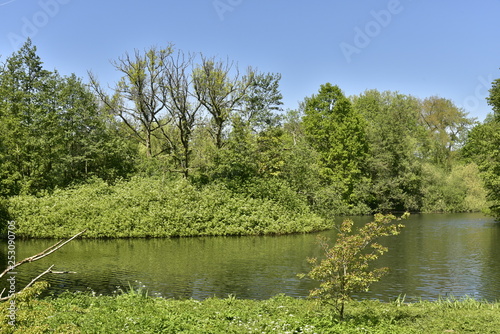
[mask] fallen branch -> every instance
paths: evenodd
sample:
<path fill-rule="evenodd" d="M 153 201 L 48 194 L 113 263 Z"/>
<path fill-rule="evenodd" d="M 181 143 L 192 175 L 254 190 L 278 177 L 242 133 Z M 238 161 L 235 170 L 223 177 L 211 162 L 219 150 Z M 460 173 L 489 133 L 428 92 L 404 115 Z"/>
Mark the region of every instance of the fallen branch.
<path fill-rule="evenodd" d="M 53 269 L 54 265 L 51 265 L 48 269 L 36 277 L 22 289 L 19 291 L 10 295 L 2 298 L 0 293 L 0 302 L 3 301 L 7 300 L 19 294 L 25 290 L 30 287 L 39 279 L 43 276 L 47 274 L 52 272 L 52 267 Z M 3 295 L 3 290 L 2 293 Z"/>
<path fill-rule="evenodd" d="M 9 267 L 3 271 L 0 275 L 1 279 L 5 274 L 19 266 L 25 263 L 29 262 L 33 262 L 51 254 L 61 248 L 65 245 L 85 232 L 86 232 L 86 229 L 85 229 L 64 242 L 60 241 L 41 252 L 33 256 L 24 259 L 18 262 L 14 265 Z"/>
<path fill-rule="evenodd" d="M 69 239 L 65 241 L 60 241 L 41 252 L 33 256 L 24 259 L 11 266 L 6 269 L 0 274 L 0 279 L 7 273 L 11 271 L 17 267 L 25 263 L 33 262 L 47 256 L 63 247 L 65 245 L 85 232 L 87 230 L 83 230 L 75 235 Z M 1 297 L 5 291 L 5 288 L 0 294 L 0 302 L 8 300 L 22 292 L 33 285 L 33 284 L 43 276 L 49 273 L 59 274 L 70 273 L 76 273 L 69 271 L 53 271 L 52 269 L 55 265 L 51 265 L 48 269 L 36 277 L 22 289 L 5 297 Z"/>
<path fill-rule="evenodd" d="M 51 265 L 48 269 L 36 277 L 21 290 L 17 293 L 19 293 L 33 285 L 37 280 L 46 274 L 50 273 L 52 268 L 55 266 L 53 265 Z"/>

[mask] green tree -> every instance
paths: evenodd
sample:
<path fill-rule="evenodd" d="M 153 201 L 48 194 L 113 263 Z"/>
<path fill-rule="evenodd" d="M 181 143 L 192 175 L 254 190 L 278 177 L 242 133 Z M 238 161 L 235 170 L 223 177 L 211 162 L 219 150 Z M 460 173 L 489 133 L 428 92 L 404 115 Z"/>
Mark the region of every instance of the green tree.
<path fill-rule="evenodd" d="M 236 85 L 249 86 L 241 90 L 237 90 L 234 94 L 244 94 L 239 97 L 235 95 L 228 96 L 226 101 L 222 100 L 215 103 L 203 104 L 211 118 L 206 123 L 204 128 L 216 139 L 211 143 L 205 141 L 205 143 L 198 142 L 198 149 L 203 148 L 205 156 L 209 156 L 208 163 L 201 171 L 210 179 L 220 179 L 238 183 L 240 188 L 245 186 L 241 184 L 255 177 L 262 177 L 277 176 L 281 171 L 282 163 L 282 126 L 280 121 L 281 117 L 275 112 L 280 110 L 282 96 L 279 90 L 279 75 L 250 72 L 249 76 L 253 78 L 250 83 L 247 76 L 242 79 L 245 83 L 240 83 Z M 195 75 L 200 85 L 207 79 L 207 74 L 196 68 Z M 219 94 L 212 88 L 204 92 L 199 92 L 198 97 L 205 99 L 204 94 Z M 221 143 L 217 138 L 217 134 L 221 128 L 225 128 L 225 135 L 220 137 Z M 226 115 L 213 116 L 223 110 L 228 111 Z M 222 64 L 218 64 L 219 72 L 224 73 L 221 69 Z M 237 82 L 236 78 L 232 78 L 231 82 Z M 226 119 L 221 123 L 222 117 Z M 202 89 L 201 86 L 195 89 Z"/>
<path fill-rule="evenodd" d="M 44 70 L 42 61 L 36 53 L 36 48 L 29 39 L 22 48 L 6 60 L 0 72 L 0 93 L 2 97 L 0 104 L 0 153 L 2 194 L 11 195 L 22 193 L 35 193 L 41 190 L 67 186 L 68 184 L 81 181 L 92 176 L 98 176 L 107 179 L 125 176 L 130 169 L 130 156 L 134 151 L 118 139 L 113 129 L 112 120 L 98 105 L 93 95 L 77 76 L 62 77 L 56 72 Z"/>
<path fill-rule="evenodd" d="M 496 119 L 491 117 L 482 124 L 476 125 L 471 131 L 468 137 L 467 142 L 461 153 L 469 161 L 477 163 L 486 189 L 491 211 L 496 217 L 500 217 L 500 122 Z"/>
<path fill-rule="evenodd" d="M 358 111 L 353 108 L 350 101 L 344 95 L 338 86 L 328 83 L 321 86 L 317 95 L 306 98 L 303 104 L 304 115 L 303 124 L 307 140 L 315 150 L 319 153 L 321 170 L 321 174 L 328 184 L 339 186 L 342 198 L 349 203 L 356 202 L 357 199 L 352 198 L 355 186 L 359 183 L 364 174 L 364 166 L 368 151 L 365 129 L 365 123 Z"/>
<path fill-rule="evenodd" d="M 494 112 L 493 115 L 489 115 L 483 124 L 476 125 L 471 131 L 467 139 L 467 142 L 462 151 L 464 156 L 470 160 L 478 164 L 487 192 L 487 197 L 490 203 L 490 208 L 493 214 L 500 219 L 500 78 L 493 81 L 487 101 L 492 107 Z"/>
<path fill-rule="evenodd" d="M 492 82 L 492 86 L 489 92 L 490 92 L 489 96 L 487 98 L 488 104 L 493 107 L 492 108 L 494 113 L 493 116 L 498 122 L 500 119 L 500 78 L 498 79 L 497 79 Z"/>
<path fill-rule="evenodd" d="M 427 131 L 428 139 L 423 148 L 424 153 L 431 162 L 449 171 L 452 168 L 456 152 L 463 144 L 467 133 L 474 122 L 474 118 L 468 118 L 466 113 L 463 109 L 459 108 L 450 100 L 435 96 L 422 100 L 421 116 L 421 120 Z"/>
<path fill-rule="evenodd" d="M 298 110 L 289 110 L 285 116 L 283 142 L 284 142 L 283 155 L 283 165 L 281 177 L 285 179 L 298 194 L 306 197 L 310 205 L 314 205 L 316 193 L 320 187 L 320 178 L 319 154 L 311 145 L 306 138 L 305 132 L 302 120 L 303 115 Z"/>
<path fill-rule="evenodd" d="M 43 182 L 42 177 L 49 167 L 49 159 L 45 159 L 52 154 L 48 150 L 50 146 L 44 135 L 46 130 L 52 131 L 53 127 L 50 111 L 45 109 L 48 105 L 45 92 L 50 89 L 54 93 L 54 83 L 49 72 L 43 69 L 41 60 L 36 54 L 36 48 L 29 39 L 22 48 L 7 59 L 3 65 L 0 78 L 0 87 L 2 99 L 1 104 L 2 147 L 4 152 L 2 159 L 2 174 L 3 192 L 7 194 L 15 194 L 24 190 L 29 191 L 34 188 L 41 188 Z"/>
<path fill-rule="evenodd" d="M 371 264 L 388 250 L 378 242 L 379 237 L 397 235 L 404 226 L 399 223 L 392 223 L 397 218 L 392 215 L 386 215 L 376 214 L 373 221 L 356 230 L 353 230 L 353 221 L 349 219 L 343 221 L 338 230 L 338 234 L 334 245 L 330 246 L 327 239 L 323 237 L 317 238 L 324 253 L 324 259 L 312 258 L 308 260 L 313 266 L 310 272 L 302 277 L 306 276 L 320 282 L 320 286 L 310 292 L 310 297 L 317 297 L 324 301 L 333 303 L 339 314 L 341 320 L 344 316 L 345 303 L 351 299 L 354 293 L 367 291 L 372 283 L 379 281 L 381 277 L 387 273 L 388 268 L 371 268 Z M 406 218 L 409 214 L 405 214 L 402 218 Z"/>
<path fill-rule="evenodd" d="M 281 118 L 277 113 L 281 111 L 282 99 L 283 97 L 279 89 L 279 82 L 281 78 L 281 74 L 267 73 L 256 73 L 251 84 L 248 88 L 245 95 L 242 100 L 242 106 L 239 113 L 242 120 L 250 127 L 253 132 L 257 132 L 279 126 Z"/>
<path fill-rule="evenodd" d="M 376 90 L 369 90 L 360 95 L 353 97 L 354 108 L 362 114 L 367 124 L 367 134 L 369 145 L 369 156 L 367 160 L 367 167 L 371 182 L 370 191 L 371 195 L 370 204 L 372 208 L 378 211 L 420 211 L 422 198 L 421 189 L 421 164 L 419 143 L 421 143 L 425 131 L 419 122 L 420 103 L 416 98 L 395 92 L 385 92 L 381 93 Z"/>

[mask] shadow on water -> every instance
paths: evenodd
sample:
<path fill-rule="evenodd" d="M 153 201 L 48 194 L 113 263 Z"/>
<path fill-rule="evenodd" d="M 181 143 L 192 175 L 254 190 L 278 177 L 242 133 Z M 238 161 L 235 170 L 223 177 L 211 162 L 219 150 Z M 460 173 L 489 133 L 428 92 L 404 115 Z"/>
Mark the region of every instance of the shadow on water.
<path fill-rule="evenodd" d="M 280 293 L 296 297 L 306 297 L 316 283 L 306 279 L 299 279 L 296 273 L 305 273 L 310 268 L 306 258 L 320 255 L 315 234 L 269 237 L 228 237 L 165 239 L 105 240 L 75 240 L 59 251 L 39 261 L 19 267 L 17 284 L 21 286 L 54 263 L 56 270 L 72 270 L 78 274 L 48 275 L 47 279 L 56 293 L 67 291 L 85 291 L 90 288 L 98 294 L 111 294 L 119 288 L 127 290 L 130 285 L 135 288 L 143 287 L 151 295 L 158 295 L 166 297 L 203 299 L 211 296 L 223 297 L 232 294 L 240 298 L 265 299 Z M 497 250 L 500 243 L 500 225 L 479 214 L 434 215 L 414 215 L 405 223 L 406 227 L 399 236 L 384 239 L 383 243 L 389 247 L 389 252 L 379 259 L 378 265 L 391 267 L 390 273 L 374 286 L 371 291 L 359 297 L 387 300 L 394 298 L 401 294 L 429 299 L 447 295 L 461 296 L 466 295 L 482 299 L 495 300 L 500 298 L 500 254 Z M 35 254 L 53 244 L 53 240 L 19 240 L 16 245 L 18 259 Z M 359 224 L 369 221 L 370 217 L 356 217 Z M 320 233 L 334 238 L 334 230 Z"/>

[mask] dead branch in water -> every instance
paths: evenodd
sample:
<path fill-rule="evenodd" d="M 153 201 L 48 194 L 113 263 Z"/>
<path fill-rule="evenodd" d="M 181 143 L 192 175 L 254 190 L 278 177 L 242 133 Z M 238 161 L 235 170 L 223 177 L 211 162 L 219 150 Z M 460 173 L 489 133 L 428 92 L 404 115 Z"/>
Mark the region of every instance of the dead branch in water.
<path fill-rule="evenodd" d="M 7 273 L 11 271 L 17 267 L 25 263 L 33 262 L 51 254 L 52 253 L 58 250 L 68 243 L 87 231 L 83 230 L 75 235 L 69 239 L 65 241 L 60 241 L 41 252 L 35 255 L 26 258 L 18 262 L 14 265 L 10 266 L 6 269 L 0 274 L 0 279 Z M 2 297 L 5 289 L 0 293 L 0 302 L 5 301 L 22 292 L 33 285 L 33 284 L 43 276 L 49 273 L 57 274 L 76 273 L 71 271 L 53 271 L 52 269 L 55 265 L 51 265 L 48 269 L 36 277 L 22 289 L 19 291 L 4 297 Z"/>
<path fill-rule="evenodd" d="M 29 262 L 33 262 L 51 254 L 61 248 L 65 245 L 85 232 L 86 232 L 86 229 L 85 229 L 64 242 L 60 241 L 41 252 L 33 256 L 29 257 L 26 258 L 18 262 L 14 265 L 9 267 L 3 271 L 0 275 L 0 279 L 1 278 L 8 272 L 25 263 Z"/>

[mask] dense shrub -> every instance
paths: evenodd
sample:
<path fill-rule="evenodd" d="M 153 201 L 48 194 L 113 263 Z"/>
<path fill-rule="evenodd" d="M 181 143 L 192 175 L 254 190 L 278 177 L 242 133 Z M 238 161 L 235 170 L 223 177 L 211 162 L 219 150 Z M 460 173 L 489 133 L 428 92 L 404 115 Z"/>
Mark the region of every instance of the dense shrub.
<path fill-rule="evenodd" d="M 423 212 L 476 212 L 480 211 L 486 207 L 486 192 L 482 185 L 478 167 L 474 162 L 466 165 L 457 165 L 449 172 L 429 164 L 424 165 L 423 172 Z"/>
<path fill-rule="evenodd" d="M 292 206 L 286 206 L 272 199 L 254 197 L 232 191 L 222 184 L 211 184 L 197 188 L 184 179 L 167 180 L 159 178 L 136 177 L 129 181 L 123 181 L 111 186 L 100 180 L 69 189 L 56 191 L 52 194 L 41 197 L 29 196 L 19 196 L 11 198 L 9 204 L 9 214 L 18 224 L 18 237 L 67 237 L 83 229 L 88 229 L 84 236 L 91 238 L 110 237 L 157 237 L 278 234 L 313 231 L 328 228 L 326 222 L 309 211 L 306 205 L 302 205 L 296 209 Z"/>

